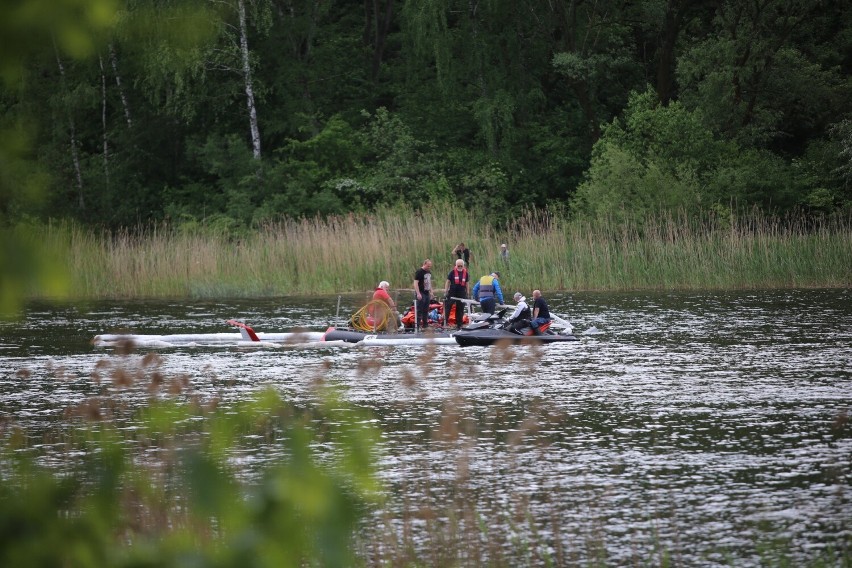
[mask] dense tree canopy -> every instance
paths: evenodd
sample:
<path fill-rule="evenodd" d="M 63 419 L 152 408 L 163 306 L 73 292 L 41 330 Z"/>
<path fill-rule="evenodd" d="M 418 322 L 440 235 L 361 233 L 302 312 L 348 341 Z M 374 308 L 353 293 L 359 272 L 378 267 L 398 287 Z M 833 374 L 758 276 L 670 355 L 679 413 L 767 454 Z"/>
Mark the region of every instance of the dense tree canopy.
<path fill-rule="evenodd" d="M 431 199 L 451 199 L 501 220 L 527 206 L 569 205 L 578 215 L 635 215 L 658 207 L 703 208 L 751 205 L 783 210 L 799 206 L 827 212 L 851 207 L 852 85 L 849 75 L 852 33 L 845 0 L 581 1 L 378 0 L 360 3 L 299 0 L 62 0 L 60 16 L 53 2 L 2 0 L 2 131 L 20 133 L 4 141 L 0 213 L 7 221 L 29 216 L 66 217 L 113 227 L 159 220 L 244 226 L 281 216 L 332 214 L 390 204 L 418 205 Z"/>

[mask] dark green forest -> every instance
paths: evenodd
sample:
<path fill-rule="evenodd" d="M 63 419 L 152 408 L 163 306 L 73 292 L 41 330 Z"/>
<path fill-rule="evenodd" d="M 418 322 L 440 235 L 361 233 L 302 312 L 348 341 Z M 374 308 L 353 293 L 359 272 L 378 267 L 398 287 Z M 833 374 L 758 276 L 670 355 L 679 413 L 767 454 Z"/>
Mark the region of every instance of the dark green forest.
<path fill-rule="evenodd" d="M 846 0 L 627 1 L 509 0 L 365 0 L 361 2 L 299 0 L 2 0 L 2 160 L 5 180 L 0 185 L 0 215 L 7 220 L 65 218 L 109 228 L 163 221 L 240 228 L 279 218 L 371 211 L 378 206 L 416 207 L 428 201 L 450 200 L 473 212 L 502 221 L 529 207 L 558 208 L 570 215 L 634 216 L 661 209 L 725 210 L 732 207 L 757 207 L 770 211 L 848 212 L 852 198 L 852 85 L 852 17 Z"/>

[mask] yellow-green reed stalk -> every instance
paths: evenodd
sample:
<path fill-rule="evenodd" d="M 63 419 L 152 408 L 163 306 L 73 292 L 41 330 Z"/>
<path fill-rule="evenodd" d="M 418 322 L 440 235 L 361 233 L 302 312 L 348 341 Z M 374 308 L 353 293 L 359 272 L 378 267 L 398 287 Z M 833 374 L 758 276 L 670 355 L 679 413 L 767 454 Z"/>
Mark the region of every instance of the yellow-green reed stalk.
<path fill-rule="evenodd" d="M 73 295 L 85 298 L 269 296 L 287 294 L 326 294 L 370 290 L 381 280 L 389 280 L 396 289 L 410 289 L 414 273 L 426 258 L 433 258 L 437 287 L 441 287 L 446 274 L 452 266 L 451 249 L 462 240 L 475 249 L 482 243 L 495 241 L 492 231 L 480 225 L 463 209 L 439 205 L 425 208 L 417 213 L 404 210 L 383 210 L 370 214 L 282 221 L 268 224 L 240 238 L 213 232 L 188 232 L 164 226 L 156 226 L 141 231 L 110 234 L 73 226 L 45 229 L 45 238 L 68 241 L 71 251 L 66 259 L 68 272 L 73 275 Z"/>
<path fill-rule="evenodd" d="M 852 284 L 852 223 L 849 218 L 811 219 L 794 217 L 781 219 L 767 217 L 755 212 L 743 217 L 720 218 L 712 216 L 700 218 L 683 214 L 660 214 L 641 223 L 617 223 L 609 219 L 579 220 L 527 218 L 518 223 L 510 238 L 513 242 L 511 260 L 502 280 L 504 288 L 519 289 L 525 293 L 534 288 L 554 290 L 726 289 L 796 287 L 843 287 Z"/>
<path fill-rule="evenodd" d="M 414 272 L 426 258 L 432 258 L 435 287 L 439 292 L 452 265 L 451 249 L 462 240 L 472 249 L 471 280 L 498 269 L 507 301 L 516 290 L 528 295 L 534 290 L 718 289 L 796 287 L 842 287 L 852 285 L 852 218 L 773 218 L 756 213 L 723 217 L 662 213 L 641 223 L 618 223 L 611 219 L 585 220 L 547 212 L 526 212 L 503 230 L 495 230 L 462 208 L 438 204 L 416 212 L 404 209 L 386 209 L 370 214 L 283 221 L 269 224 L 240 237 L 214 232 L 184 231 L 166 226 L 154 226 L 141 231 L 108 233 L 67 225 L 42 227 L 44 243 L 68 248 L 64 266 L 71 279 L 71 295 L 80 298 L 210 297 L 248 297 L 368 292 L 381 280 L 388 280 L 395 290 L 410 290 Z M 505 264 L 499 257 L 500 242 L 509 244 L 510 260 Z"/>

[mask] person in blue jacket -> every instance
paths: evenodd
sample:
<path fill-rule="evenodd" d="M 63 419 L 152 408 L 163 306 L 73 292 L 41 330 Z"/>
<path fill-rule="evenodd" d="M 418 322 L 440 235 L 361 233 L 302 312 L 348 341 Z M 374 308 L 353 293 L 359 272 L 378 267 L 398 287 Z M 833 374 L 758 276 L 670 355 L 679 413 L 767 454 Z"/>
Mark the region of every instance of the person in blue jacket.
<path fill-rule="evenodd" d="M 480 305 L 484 313 L 495 314 L 497 302 L 503 305 L 504 301 L 502 291 L 499 282 L 500 273 L 496 271 L 482 277 L 475 285 L 473 289 L 473 295 L 474 299 L 480 302 Z"/>

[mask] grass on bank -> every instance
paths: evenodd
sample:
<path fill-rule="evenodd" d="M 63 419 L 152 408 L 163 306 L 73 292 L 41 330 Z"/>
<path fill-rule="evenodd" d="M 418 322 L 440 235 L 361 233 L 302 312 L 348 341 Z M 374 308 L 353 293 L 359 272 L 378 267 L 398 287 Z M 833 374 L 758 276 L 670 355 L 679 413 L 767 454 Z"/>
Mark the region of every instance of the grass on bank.
<path fill-rule="evenodd" d="M 845 287 L 852 285 L 852 217 L 777 219 L 756 213 L 740 216 L 694 218 L 686 215 L 662 215 L 639 224 L 620 224 L 607 220 L 570 220 L 558 214 L 530 212 L 499 232 L 459 208 L 437 205 L 409 215 L 395 210 L 325 219 L 293 220 L 267 225 L 239 238 L 224 234 L 159 226 L 140 231 L 109 234 L 75 226 L 42 226 L 37 231 L 37 240 L 68 251 L 64 256 L 73 298 L 114 298 L 187 297 L 199 298 L 331 294 L 372 290 L 380 280 L 388 280 L 395 289 L 410 289 L 414 272 L 426 257 L 433 259 L 436 288 L 442 290 L 445 275 L 452 267 L 451 249 L 459 242 L 465 242 L 473 252 L 471 271 L 474 280 L 493 270 L 501 271 L 504 291 L 561 290 L 737 289 L 750 288 Z M 499 245 L 507 242 L 511 259 L 505 264 L 499 257 Z"/>

